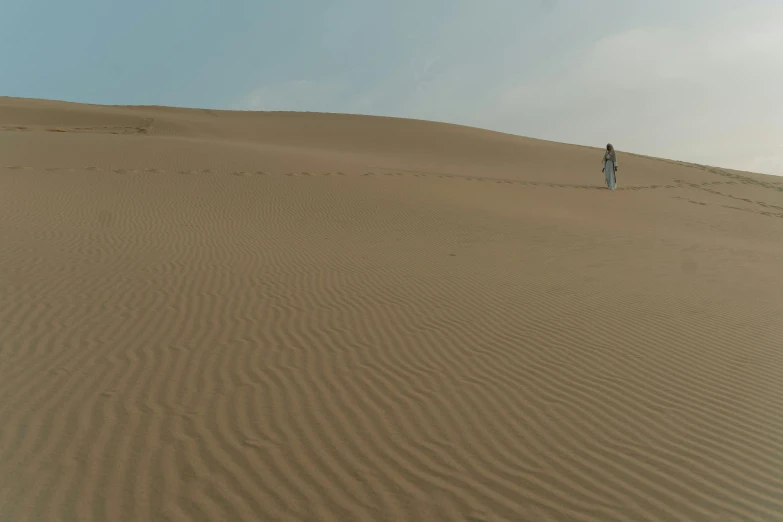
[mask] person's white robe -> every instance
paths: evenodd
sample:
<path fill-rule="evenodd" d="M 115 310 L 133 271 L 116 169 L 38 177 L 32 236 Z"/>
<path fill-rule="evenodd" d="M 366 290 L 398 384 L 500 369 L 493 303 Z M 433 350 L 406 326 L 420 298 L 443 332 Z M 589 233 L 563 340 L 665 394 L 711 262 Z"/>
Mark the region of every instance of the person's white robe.
<path fill-rule="evenodd" d="M 610 190 L 615 190 L 616 186 L 615 168 L 617 165 L 617 161 L 612 162 L 611 155 L 608 151 L 605 153 L 604 166 L 605 177 L 607 185 Z"/>

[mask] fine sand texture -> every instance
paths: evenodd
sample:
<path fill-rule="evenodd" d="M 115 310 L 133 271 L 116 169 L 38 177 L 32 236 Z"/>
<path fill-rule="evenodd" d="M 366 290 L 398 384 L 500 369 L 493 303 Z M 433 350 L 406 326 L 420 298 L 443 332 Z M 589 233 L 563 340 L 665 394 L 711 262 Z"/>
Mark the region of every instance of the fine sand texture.
<path fill-rule="evenodd" d="M 600 150 L 433 122 L 336 114 L 236 112 L 156 107 L 97 106 L 0 97 L 0 521 L 105 522 L 591 521 L 783 521 L 783 179 L 619 152 L 618 191 L 605 189 Z"/>

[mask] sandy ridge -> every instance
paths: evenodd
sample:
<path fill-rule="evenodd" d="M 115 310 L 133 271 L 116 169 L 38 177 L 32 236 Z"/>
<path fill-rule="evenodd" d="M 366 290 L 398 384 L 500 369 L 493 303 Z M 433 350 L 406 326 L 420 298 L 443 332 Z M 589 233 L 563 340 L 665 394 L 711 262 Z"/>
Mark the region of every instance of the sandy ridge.
<path fill-rule="evenodd" d="M 213 163 L 198 169 L 190 157 L 172 156 L 172 139 L 156 136 L 153 123 L 147 136 L 111 135 L 77 168 L 56 148 L 44 159 L 16 152 L 10 167 L 0 168 L 0 233 L 5 239 L 0 268 L 0 520 L 433 520 L 586 520 L 782 520 L 783 370 L 779 262 L 783 253 L 777 245 L 782 205 L 778 184 L 754 176 L 639 159 L 661 167 L 660 179 L 640 172 L 615 194 L 583 181 L 582 173 L 550 182 L 499 171 L 480 177 L 481 168 L 434 168 L 414 155 L 397 157 L 398 170 L 345 165 L 325 154 L 319 167 L 282 169 L 252 152 L 215 145 Z M 198 118 L 211 118 L 214 134 L 231 114 L 178 111 L 191 134 L 205 133 Z M 125 109 L 94 108 L 93 125 L 108 128 Z M 138 139 L 154 144 L 147 168 L 133 161 Z M 60 133 L 19 132 L 29 139 L 61 139 Z M 154 122 L 166 125 L 163 108 Z"/>

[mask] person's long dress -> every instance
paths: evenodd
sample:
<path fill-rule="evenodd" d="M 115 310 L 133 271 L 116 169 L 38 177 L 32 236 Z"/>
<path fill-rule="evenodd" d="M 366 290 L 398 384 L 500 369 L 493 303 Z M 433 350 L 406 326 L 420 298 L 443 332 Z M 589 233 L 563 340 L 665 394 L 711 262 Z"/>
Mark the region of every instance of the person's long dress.
<path fill-rule="evenodd" d="M 604 162 L 604 166 L 605 176 L 607 187 L 611 190 L 615 190 L 616 186 L 616 181 L 615 168 L 618 163 L 611 161 L 611 154 L 607 151 L 605 155 Z"/>

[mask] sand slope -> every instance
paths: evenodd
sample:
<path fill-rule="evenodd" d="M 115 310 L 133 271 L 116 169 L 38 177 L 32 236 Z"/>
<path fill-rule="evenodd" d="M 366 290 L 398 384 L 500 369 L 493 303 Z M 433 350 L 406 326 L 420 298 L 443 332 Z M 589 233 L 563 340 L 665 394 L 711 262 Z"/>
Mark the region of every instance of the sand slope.
<path fill-rule="evenodd" d="M 387 118 L 301 113 L 239 113 L 148 107 L 107 107 L 0 97 L 0 520 L 4 521 L 637 521 L 776 521 L 783 513 L 783 179 L 620 153 L 619 191 L 604 190 L 599 150 L 527 139 L 465 127 Z"/>

